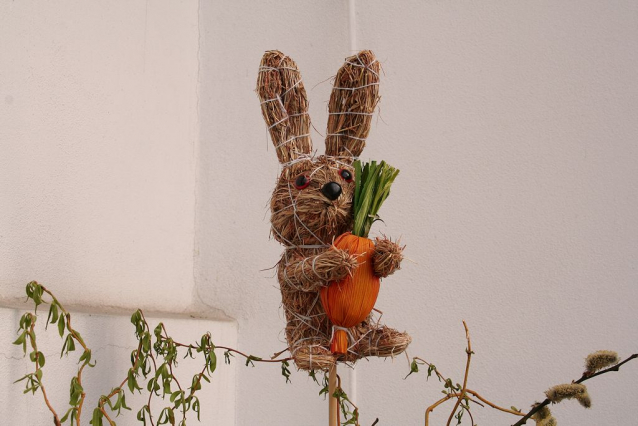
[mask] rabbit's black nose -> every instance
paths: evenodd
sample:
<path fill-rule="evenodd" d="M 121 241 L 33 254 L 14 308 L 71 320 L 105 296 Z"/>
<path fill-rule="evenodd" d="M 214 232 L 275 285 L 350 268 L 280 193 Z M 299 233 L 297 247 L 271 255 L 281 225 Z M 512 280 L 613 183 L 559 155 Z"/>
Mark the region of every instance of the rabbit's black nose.
<path fill-rule="evenodd" d="M 342 191 L 342 189 L 340 185 L 335 182 L 328 182 L 321 188 L 321 192 L 322 192 L 324 196 L 333 201 L 337 199 L 340 195 Z"/>

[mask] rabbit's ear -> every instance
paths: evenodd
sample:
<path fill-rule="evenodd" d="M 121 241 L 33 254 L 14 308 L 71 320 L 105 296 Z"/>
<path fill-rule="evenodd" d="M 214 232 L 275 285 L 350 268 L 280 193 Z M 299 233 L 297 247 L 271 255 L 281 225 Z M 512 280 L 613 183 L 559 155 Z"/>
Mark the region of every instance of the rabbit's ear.
<path fill-rule="evenodd" d="M 350 162 L 359 156 L 365 146 L 365 142 L 371 126 L 372 116 L 379 99 L 379 80 L 380 66 L 373 53 L 367 49 L 354 56 L 346 58 L 344 65 L 340 68 L 336 76 L 329 104 L 329 114 L 326 141 L 326 156 L 341 157 L 342 161 Z"/>
<path fill-rule="evenodd" d="M 278 51 L 268 51 L 262 56 L 257 84 L 257 91 L 261 104 L 262 113 L 272 139 L 280 163 L 286 164 L 307 156 L 312 152 L 312 144 L 310 136 L 310 121 L 308 113 L 308 102 L 306 92 L 296 63 L 289 57 Z"/>

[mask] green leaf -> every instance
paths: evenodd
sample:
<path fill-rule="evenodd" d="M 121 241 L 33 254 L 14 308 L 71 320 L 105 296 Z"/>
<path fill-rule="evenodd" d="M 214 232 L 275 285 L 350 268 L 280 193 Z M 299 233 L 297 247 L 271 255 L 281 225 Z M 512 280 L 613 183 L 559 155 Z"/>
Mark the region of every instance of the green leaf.
<path fill-rule="evenodd" d="M 51 304 L 50 309 L 49 307 L 49 312 L 47 320 L 45 327 L 45 330 L 48 329 L 48 325 L 51 323 L 52 324 L 56 323 L 58 319 L 58 313 L 57 302 L 54 300 Z"/>
<path fill-rule="evenodd" d="M 58 321 L 58 330 L 61 338 L 62 336 L 63 338 L 65 326 L 65 316 L 61 315 Z"/>
<path fill-rule="evenodd" d="M 24 342 L 25 344 L 26 336 L 26 332 L 22 332 L 19 336 L 13 343 L 15 345 L 22 345 Z"/>
<path fill-rule="evenodd" d="M 69 404 L 72 406 L 76 406 L 78 405 L 81 398 L 83 392 L 83 388 L 80 384 L 77 377 L 73 377 L 71 381 L 70 392 L 70 400 Z"/>
<path fill-rule="evenodd" d="M 77 408 L 73 407 L 72 407 L 67 410 L 67 411 L 64 416 L 60 419 L 60 422 L 63 423 L 68 419 L 70 418 L 71 421 L 71 425 L 73 425 L 75 417 L 77 416 Z"/>
<path fill-rule="evenodd" d="M 89 423 L 93 426 L 103 426 L 102 420 L 103 418 L 103 413 L 101 412 L 99 407 L 98 407 L 94 409 L 92 419 Z"/>
<path fill-rule="evenodd" d="M 258 361 L 263 359 L 261 358 L 256 356 L 250 355 L 246 358 L 245 366 L 246 366 L 252 365 L 253 367 L 255 366 L 253 361 Z"/>
<path fill-rule="evenodd" d="M 287 383 L 291 382 L 290 377 L 291 373 L 288 367 L 289 367 L 289 362 L 287 361 L 282 361 L 281 366 L 282 374 L 285 378 Z"/>
<path fill-rule="evenodd" d="M 198 398 L 197 397 L 193 397 L 194 401 L 192 404 L 192 410 L 196 412 L 198 421 L 200 421 L 200 403 Z"/>
<path fill-rule="evenodd" d="M 136 376 L 133 369 L 131 367 L 128 372 L 127 379 L 127 384 L 130 392 L 133 394 L 135 390 L 137 390 L 141 392 L 142 388 L 138 385 Z"/>
<path fill-rule="evenodd" d="M 217 363 L 217 358 L 215 353 L 212 349 L 206 357 L 207 361 L 207 367 L 210 374 L 211 374 L 215 371 Z"/>
<path fill-rule="evenodd" d="M 413 359 L 410 365 L 410 372 L 405 376 L 404 380 L 412 374 L 414 373 L 418 373 L 419 371 L 419 367 L 416 359 Z"/>

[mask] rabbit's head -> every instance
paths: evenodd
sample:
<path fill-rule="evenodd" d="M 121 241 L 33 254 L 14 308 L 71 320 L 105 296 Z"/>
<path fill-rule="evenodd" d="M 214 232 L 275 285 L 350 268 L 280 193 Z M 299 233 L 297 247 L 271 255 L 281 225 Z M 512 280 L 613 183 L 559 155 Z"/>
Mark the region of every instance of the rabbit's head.
<path fill-rule="evenodd" d="M 281 173 L 271 200 L 272 235 L 285 246 L 309 247 L 329 245 L 335 237 L 352 229 L 352 203 L 356 178 L 352 164 L 362 151 L 370 128 L 371 118 L 378 100 L 379 65 L 371 51 L 364 51 L 347 59 L 337 74 L 330 100 L 325 155 L 314 156 L 310 134 L 310 122 L 307 97 L 299 71 L 294 61 L 279 51 L 268 51 L 263 56 L 259 72 L 257 88 L 264 117 L 282 167 Z"/>

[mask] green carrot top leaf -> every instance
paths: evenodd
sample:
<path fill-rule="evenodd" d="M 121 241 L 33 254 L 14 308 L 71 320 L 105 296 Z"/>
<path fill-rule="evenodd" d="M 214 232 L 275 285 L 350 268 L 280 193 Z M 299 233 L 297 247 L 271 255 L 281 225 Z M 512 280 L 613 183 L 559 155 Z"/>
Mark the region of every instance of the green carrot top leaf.
<path fill-rule="evenodd" d="M 354 219 L 353 234 L 362 237 L 367 237 L 372 224 L 379 219 L 378 212 L 381 206 L 389 195 L 391 186 L 400 171 L 389 165 L 383 161 L 379 163 L 372 161 L 364 164 L 358 160 L 353 163 L 355 171 L 355 190 L 353 203 Z"/>

